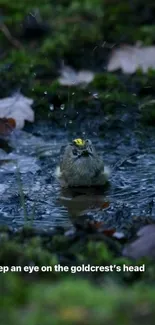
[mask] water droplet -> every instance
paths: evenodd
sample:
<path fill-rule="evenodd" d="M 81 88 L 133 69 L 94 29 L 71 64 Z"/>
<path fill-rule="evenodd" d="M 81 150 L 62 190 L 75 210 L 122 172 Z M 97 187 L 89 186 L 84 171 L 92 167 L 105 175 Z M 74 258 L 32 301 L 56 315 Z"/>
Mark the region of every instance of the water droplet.
<path fill-rule="evenodd" d="M 105 97 L 106 99 L 110 97 L 110 94 L 106 94 Z"/>
<path fill-rule="evenodd" d="M 72 124 L 72 120 L 69 120 L 69 124 Z"/>
<path fill-rule="evenodd" d="M 95 99 L 98 99 L 98 93 L 94 93 L 93 96 Z"/>
<path fill-rule="evenodd" d="M 72 94 L 73 95 L 75 95 L 74 91 Z"/>
<path fill-rule="evenodd" d="M 47 95 L 47 91 L 45 91 L 44 94 Z"/>
<path fill-rule="evenodd" d="M 61 104 L 60 107 L 61 110 L 64 110 L 65 108 L 65 104 Z"/>
<path fill-rule="evenodd" d="M 49 107 L 52 112 L 54 109 L 54 105 L 52 103 Z"/>

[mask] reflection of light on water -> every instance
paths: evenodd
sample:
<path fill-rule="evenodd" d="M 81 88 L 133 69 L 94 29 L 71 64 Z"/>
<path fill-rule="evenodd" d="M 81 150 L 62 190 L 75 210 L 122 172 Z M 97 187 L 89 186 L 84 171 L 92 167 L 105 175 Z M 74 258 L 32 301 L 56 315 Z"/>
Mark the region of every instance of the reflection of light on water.
<path fill-rule="evenodd" d="M 64 110 L 65 108 L 65 104 L 61 104 L 60 107 L 61 110 Z"/>
<path fill-rule="evenodd" d="M 49 107 L 51 112 L 52 111 L 54 110 L 54 105 L 52 104 L 51 103 Z"/>

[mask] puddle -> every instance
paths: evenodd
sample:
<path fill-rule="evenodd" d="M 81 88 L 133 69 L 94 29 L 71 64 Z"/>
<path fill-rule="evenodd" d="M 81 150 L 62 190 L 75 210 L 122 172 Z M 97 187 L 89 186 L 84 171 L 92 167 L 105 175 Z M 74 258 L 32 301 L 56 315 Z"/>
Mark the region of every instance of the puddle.
<path fill-rule="evenodd" d="M 127 131 L 115 130 L 111 128 L 107 129 L 104 139 L 95 131 L 92 137 L 92 132 L 88 131 L 87 136 L 93 141 L 106 164 L 111 167 L 110 187 L 103 191 L 103 189 L 84 189 L 62 190 L 54 176 L 55 168 L 59 160 L 59 153 L 61 146 L 71 140 L 73 136 L 71 132 L 65 131 L 52 130 L 46 133 L 47 127 L 43 121 L 39 126 L 33 127 L 33 136 L 30 132 L 20 131 L 12 135 L 6 146 L 12 149 L 5 152 L 3 147 L 0 151 L 0 192 L 1 196 L 0 213 L 0 224 L 6 224 L 16 228 L 28 221 L 32 223 L 34 227 L 41 228 L 52 228 L 56 226 L 61 226 L 67 228 L 72 225 L 75 221 L 81 221 L 85 218 L 93 218 L 96 220 L 102 220 L 110 226 L 120 229 L 135 216 L 145 216 L 155 217 L 155 212 L 154 202 L 155 196 L 155 142 L 154 131 L 141 130 L 137 132 L 133 127 Z M 79 135 L 79 133 L 74 132 L 74 137 Z"/>

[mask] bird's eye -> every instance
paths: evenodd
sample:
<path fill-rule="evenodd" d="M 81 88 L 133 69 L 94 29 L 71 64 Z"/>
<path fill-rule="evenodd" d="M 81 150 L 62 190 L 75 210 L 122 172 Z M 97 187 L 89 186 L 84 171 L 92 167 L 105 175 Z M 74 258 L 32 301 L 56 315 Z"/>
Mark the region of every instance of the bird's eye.
<path fill-rule="evenodd" d="M 77 156 L 78 155 L 78 151 L 75 149 L 72 150 L 73 155 Z"/>
<path fill-rule="evenodd" d="M 92 145 L 91 141 L 87 139 L 85 142 L 87 147 L 89 150 L 90 151 L 92 151 Z"/>
<path fill-rule="evenodd" d="M 87 145 L 91 146 L 92 144 L 92 142 L 88 139 L 87 138 L 85 142 L 86 144 Z"/>

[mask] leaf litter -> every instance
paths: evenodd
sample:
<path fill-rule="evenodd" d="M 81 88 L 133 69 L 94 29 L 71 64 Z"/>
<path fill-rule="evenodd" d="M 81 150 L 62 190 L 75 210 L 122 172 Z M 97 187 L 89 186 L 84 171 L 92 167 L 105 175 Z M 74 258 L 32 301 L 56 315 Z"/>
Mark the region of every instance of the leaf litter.
<path fill-rule="evenodd" d="M 32 122 L 34 122 L 34 112 L 31 107 L 34 101 L 30 98 L 24 96 L 20 93 L 19 93 L 3 99 L 0 99 L 0 134 L 8 134 L 9 127 L 12 130 L 15 126 L 17 129 L 21 129 L 24 127 L 25 121 Z"/>
<path fill-rule="evenodd" d="M 59 83 L 64 86 L 73 86 L 82 85 L 86 85 L 93 81 L 94 77 L 94 73 L 90 71 L 84 70 L 80 70 L 82 71 L 77 72 L 72 68 L 68 66 L 63 66 L 63 67 L 60 72 L 60 76 L 58 79 Z"/>
<path fill-rule="evenodd" d="M 133 46 L 129 45 L 124 45 L 118 48 L 113 50 L 108 63 L 107 68 L 108 71 L 111 72 L 121 69 L 123 73 L 131 74 L 135 73 L 137 69 L 141 69 L 144 73 L 147 73 L 149 69 L 155 69 L 155 46 L 142 46 L 139 44 L 137 44 Z"/>

